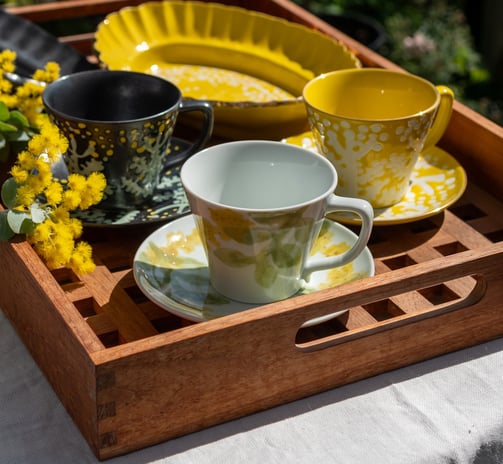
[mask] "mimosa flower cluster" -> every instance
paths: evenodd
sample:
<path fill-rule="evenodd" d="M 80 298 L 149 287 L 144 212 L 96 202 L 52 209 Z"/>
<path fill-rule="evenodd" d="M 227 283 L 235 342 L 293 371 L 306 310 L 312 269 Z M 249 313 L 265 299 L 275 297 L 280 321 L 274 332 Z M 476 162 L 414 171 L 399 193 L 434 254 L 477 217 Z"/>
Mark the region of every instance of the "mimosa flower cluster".
<path fill-rule="evenodd" d="M 31 125 L 36 127 L 40 118 L 46 118 L 45 114 L 41 112 L 42 102 L 41 96 L 45 86 L 43 85 L 55 81 L 59 76 L 60 69 L 58 64 L 54 62 L 47 63 L 44 69 L 36 70 L 32 77 L 32 80 L 28 80 L 22 85 L 15 85 L 3 76 L 4 72 L 15 73 L 15 65 L 16 53 L 10 50 L 5 50 L 0 53 L 0 99 L 9 109 L 15 109 L 24 115 L 28 120 Z"/>
<path fill-rule="evenodd" d="M 28 241 L 50 269 L 68 267 L 78 274 L 92 272 L 95 266 L 90 245 L 83 241 L 78 241 L 82 234 L 83 229 L 81 221 L 71 216 L 71 212 L 77 209 L 86 209 L 100 202 L 106 185 L 105 176 L 100 173 L 93 173 L 86 177 L 78 174 L 70 174 L 67 179 L 61 180 L 53 176 L 52 166 L 61 159 L 61 154 L 68 149 L 68 141 L 42 111 L 41 96 L 44 88 L 30 82 L 14 89 L 5 83 L 5 79 L 0 79 L 0 102 L 22 113 L 37 130 L 29 139 L 24 150 L 20 151 L 10 173 L 11 177 L 4 182 L 1 193 L 1 199 L 7 209 L 0 211 L 0 240 L 6 240 L 17 234 L 24 234 Z M 48 63 L 45 70 L 36 71 L 32 78 L 45 82 L 50 82 L 59 77 L 59 66 L 54 63 Z M 3 52 L 0 55 L 0 73 L 13 71 L 12 63 L 16 54 Z"/>

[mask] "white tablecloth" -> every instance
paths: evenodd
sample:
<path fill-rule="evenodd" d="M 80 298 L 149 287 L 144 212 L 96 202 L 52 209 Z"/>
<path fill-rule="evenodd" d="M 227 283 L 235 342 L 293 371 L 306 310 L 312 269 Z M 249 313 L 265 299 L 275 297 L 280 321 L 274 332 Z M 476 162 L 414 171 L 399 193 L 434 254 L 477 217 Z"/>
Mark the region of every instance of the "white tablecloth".
<path fill-rule="evenodd" d="M 451 464 L 503 464 L 503 338 L 494 341 L 381 375 L 195 433 L 146 449 L 106 461 L 112 464 L 178 463 L 183 464 L 227 463 L 288 464 L 294 463 Z M 6 318 L 0 310 L 0 464 L 74 464 L 98 462 L 64 408 Z"/>

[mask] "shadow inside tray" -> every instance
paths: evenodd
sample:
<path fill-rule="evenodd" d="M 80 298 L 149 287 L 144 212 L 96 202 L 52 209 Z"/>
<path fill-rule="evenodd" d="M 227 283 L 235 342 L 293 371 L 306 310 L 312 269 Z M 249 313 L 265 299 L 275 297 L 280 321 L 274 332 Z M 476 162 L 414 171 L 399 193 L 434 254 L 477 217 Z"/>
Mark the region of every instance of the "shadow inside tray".
<path fill-rule="evenodd" d="M 441 229 L 445 219 L 445 213 L 443 212 L 428 218 L 413 222 L 402 224 L 383 226 L 374 226 L 369 242 L 369 247 L 374 258 L 378 259 L 387 256 L 403 253 L 413 248 L 415 248 L 429 241 Z M 358 228 L 354 226 L 350 228 L 357 232 Z"/>

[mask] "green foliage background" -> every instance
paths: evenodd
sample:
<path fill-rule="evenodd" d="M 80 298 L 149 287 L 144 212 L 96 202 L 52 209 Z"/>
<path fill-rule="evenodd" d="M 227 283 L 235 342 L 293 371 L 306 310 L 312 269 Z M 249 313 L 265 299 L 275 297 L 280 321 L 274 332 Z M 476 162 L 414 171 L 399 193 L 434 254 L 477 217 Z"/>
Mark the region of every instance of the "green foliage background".
<path fill-rule="evenodd" d="M 337 14 L 352 12 L 364 14 L 380 22 L 386 30 L 386 41 L 378 52 L 410 72 L 421 76 L 436 84 L 448 85 L 455 91 L 457 99 L 500 125 L 503 125 L 503 69 L 490 71 L 486 66 L 482 56 L 477 49 L 467 12 L 471 13 L 475 10 L 480 10 L 483 0 L 292 0 L 296 3 L 315 13 L 329 12 Z M 84 32 L 94 29 L 101 18 L 90 18 L 85 21 L 58 21 L 45 25 L 47 30 L 56 35 L 61 35 Z M 49 0 L 0 0 L 0 5 L 22 5 L 45 2 Z"/>
<path fill-rule="evenodd" d="M 503 126 L 503 70 L 491 73 L 484 63 L 482 56 L 476 47 L 475 40 L 467 15 L 468 0 L 410 0 L 406 1 L 388 0 L 321 0 L 305 1 L 297 0 L 298 3 L 316 13 L 327 11 L 337 14 L 348 12 L 361 13 L 379 21 L 384 27 L 387 35 L 385 43 L 378 52 L 410 72 L 421 76 L 436 84 L 450 85 L 459 100 L 499 124 Z"/>

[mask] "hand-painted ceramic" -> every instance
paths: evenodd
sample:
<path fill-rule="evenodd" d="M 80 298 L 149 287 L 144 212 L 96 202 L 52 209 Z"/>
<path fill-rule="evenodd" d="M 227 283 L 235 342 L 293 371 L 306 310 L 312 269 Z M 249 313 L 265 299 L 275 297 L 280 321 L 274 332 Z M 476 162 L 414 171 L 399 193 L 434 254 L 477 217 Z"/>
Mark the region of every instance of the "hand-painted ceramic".
<path fill-rule="evenodd" d="M 151 199 L 159 183 L 162 168 L 168 163 L 174 164 L 180 160 L 176 151 L 170 149 L 172 136 L 180 113 L 195 112 L 204 117 L 194 141 L 184 154 L 186 158 L 205 146 L 211 137 L 213 124 L 213 107 L 202 100 L 183 100 L 180 89 L 167 80 L 143 73 L 105 70 L 93 70 L 64 76 L 48 85 L 42 95 L 43 104 L 49 116 L 69 142 L 68 150 L 63 154 L 69 172 L 88 176 L 91 172 L 100 172 L 106 177 L 106 186 L 100 207 L 124 209 L 143 205 Z"/>
<path fill-rule="evenodd" d="M 336 194 L 366 199 L 375 208 L 389 207 L 399 202 L 408 189 L 410 177 L 421 151 L 435 145 L 444 133 L 450 119 L 454 97 L 452 90 L 444 86 L 435 86 L 426 80 L 411 74 L 386 69 L 367 68 L 339 70 L 318 76 L 305 86 L 303 93 L 309 124 L 318 149 L 336 167 L 339 177 Z"/>
<path fill-rule="evenodd" d="M 218 292 L 232 299 L 250 303 L 265 303 L 284 299 L 296 293 L 310 274 L 320 270 L 339 267 L 354 260 L 366 246 L 372 229 L 373 211 L 369 203 L 360 199 L 341 197 L 333 194 L 337 184 L 337 174 L 331 163 L 324 157 L 299 147 L 274 141 L 246 140 L 217 144 L 192 155 L 182 166 L 181 179 L 207 253 L 211 283 Z M 310 256 L 310 252 L 327 212 L 351 211 L 363 218 L 357 241 L 344 253 L 327 257 Z"/>
<path fill-rule="evenodd" d="M 134 276 L 139 287 L 149 299 L 171 313 L 192 321 L 200 322 L 239 312 L 259 306 L 234 301 L 216 292 L 210 284 L 206 257 L 192 214 L 166 224 L 150 235 L 140 246 L 135 254 L 133 268 Z M 374 262 L 369 249 L 365 248 L 355 261 L 338 268 L 327 271 L 320 271 L 313 273 L 309 283 L 304 285 L 297 295 L 310 293 L 374 275 Z M 341 253 L 350 248 L 357 238 L 355 234 L 339 224 L 326 220 L 312 251 L 313 255 L 327 256 Z M 303 326 L 309 326 L 337 316 L 346 311 L 341 311 L 307 321 Z"/>
<path fill-rule="evenodd" d="M 331 70 L 360 67 L 360 63 L 353 53 L 336 40 L 309 28 L 261 13 L 241 8 L 214 3 L 183 1 L 149 2 L 136 7 L 128 7 L 110 14 L 97 28 L 95 45 L 100 61 L 110 69 L 132 70 L 160 75 L 181 87 L 184 97 L 211 100 L 215 110 L 215 134 L 228 138 L 265 138 L 276 139 L 306 130 L 305 111 L 301 96 L 303 85 L 317 75 Z"/>
<path fill-rule="evenodd" d="M 439 213 L 457 201 L 465 190 L 467 183 L 466 173 L 462 166 L 449 154 L 438 147 L 432 147 L 421 153 L 413 169 L 408 190 L 400 202 L 388 208 L 374 208 L 374 225 L 388 225 L 416 221 Z M 284 142 L 300 146 L 318 152 L 311 132 L 306 132 L 299 135 L 287 138 Z M 349 224 L 357 224 L 361 221 L 356 217 L 345 213 L 332 214 L 328 216 L 335 220 Z"/>
<path fill-rule="evenodd" d="M 73 216 L 81 220 L 86 227 L 122 227 L 164 222 L 171 220 L 190 213 L 190 208 L 179 176 L 181 164 L 164 168 L 161 178 L 152 198 L 144 204 L 133 208 L 121 209 L 109 209 L 98 207 L 93 207 L 87 210 L 74 212 Z M 172 140 L 170 149 L 176 152 L 185 152 L 189 147 L 189 143 L 175 137 Z M 67 175 L 66 167 L 64 167 L 65 172 L 58 173 L 59 178 Z"/>

